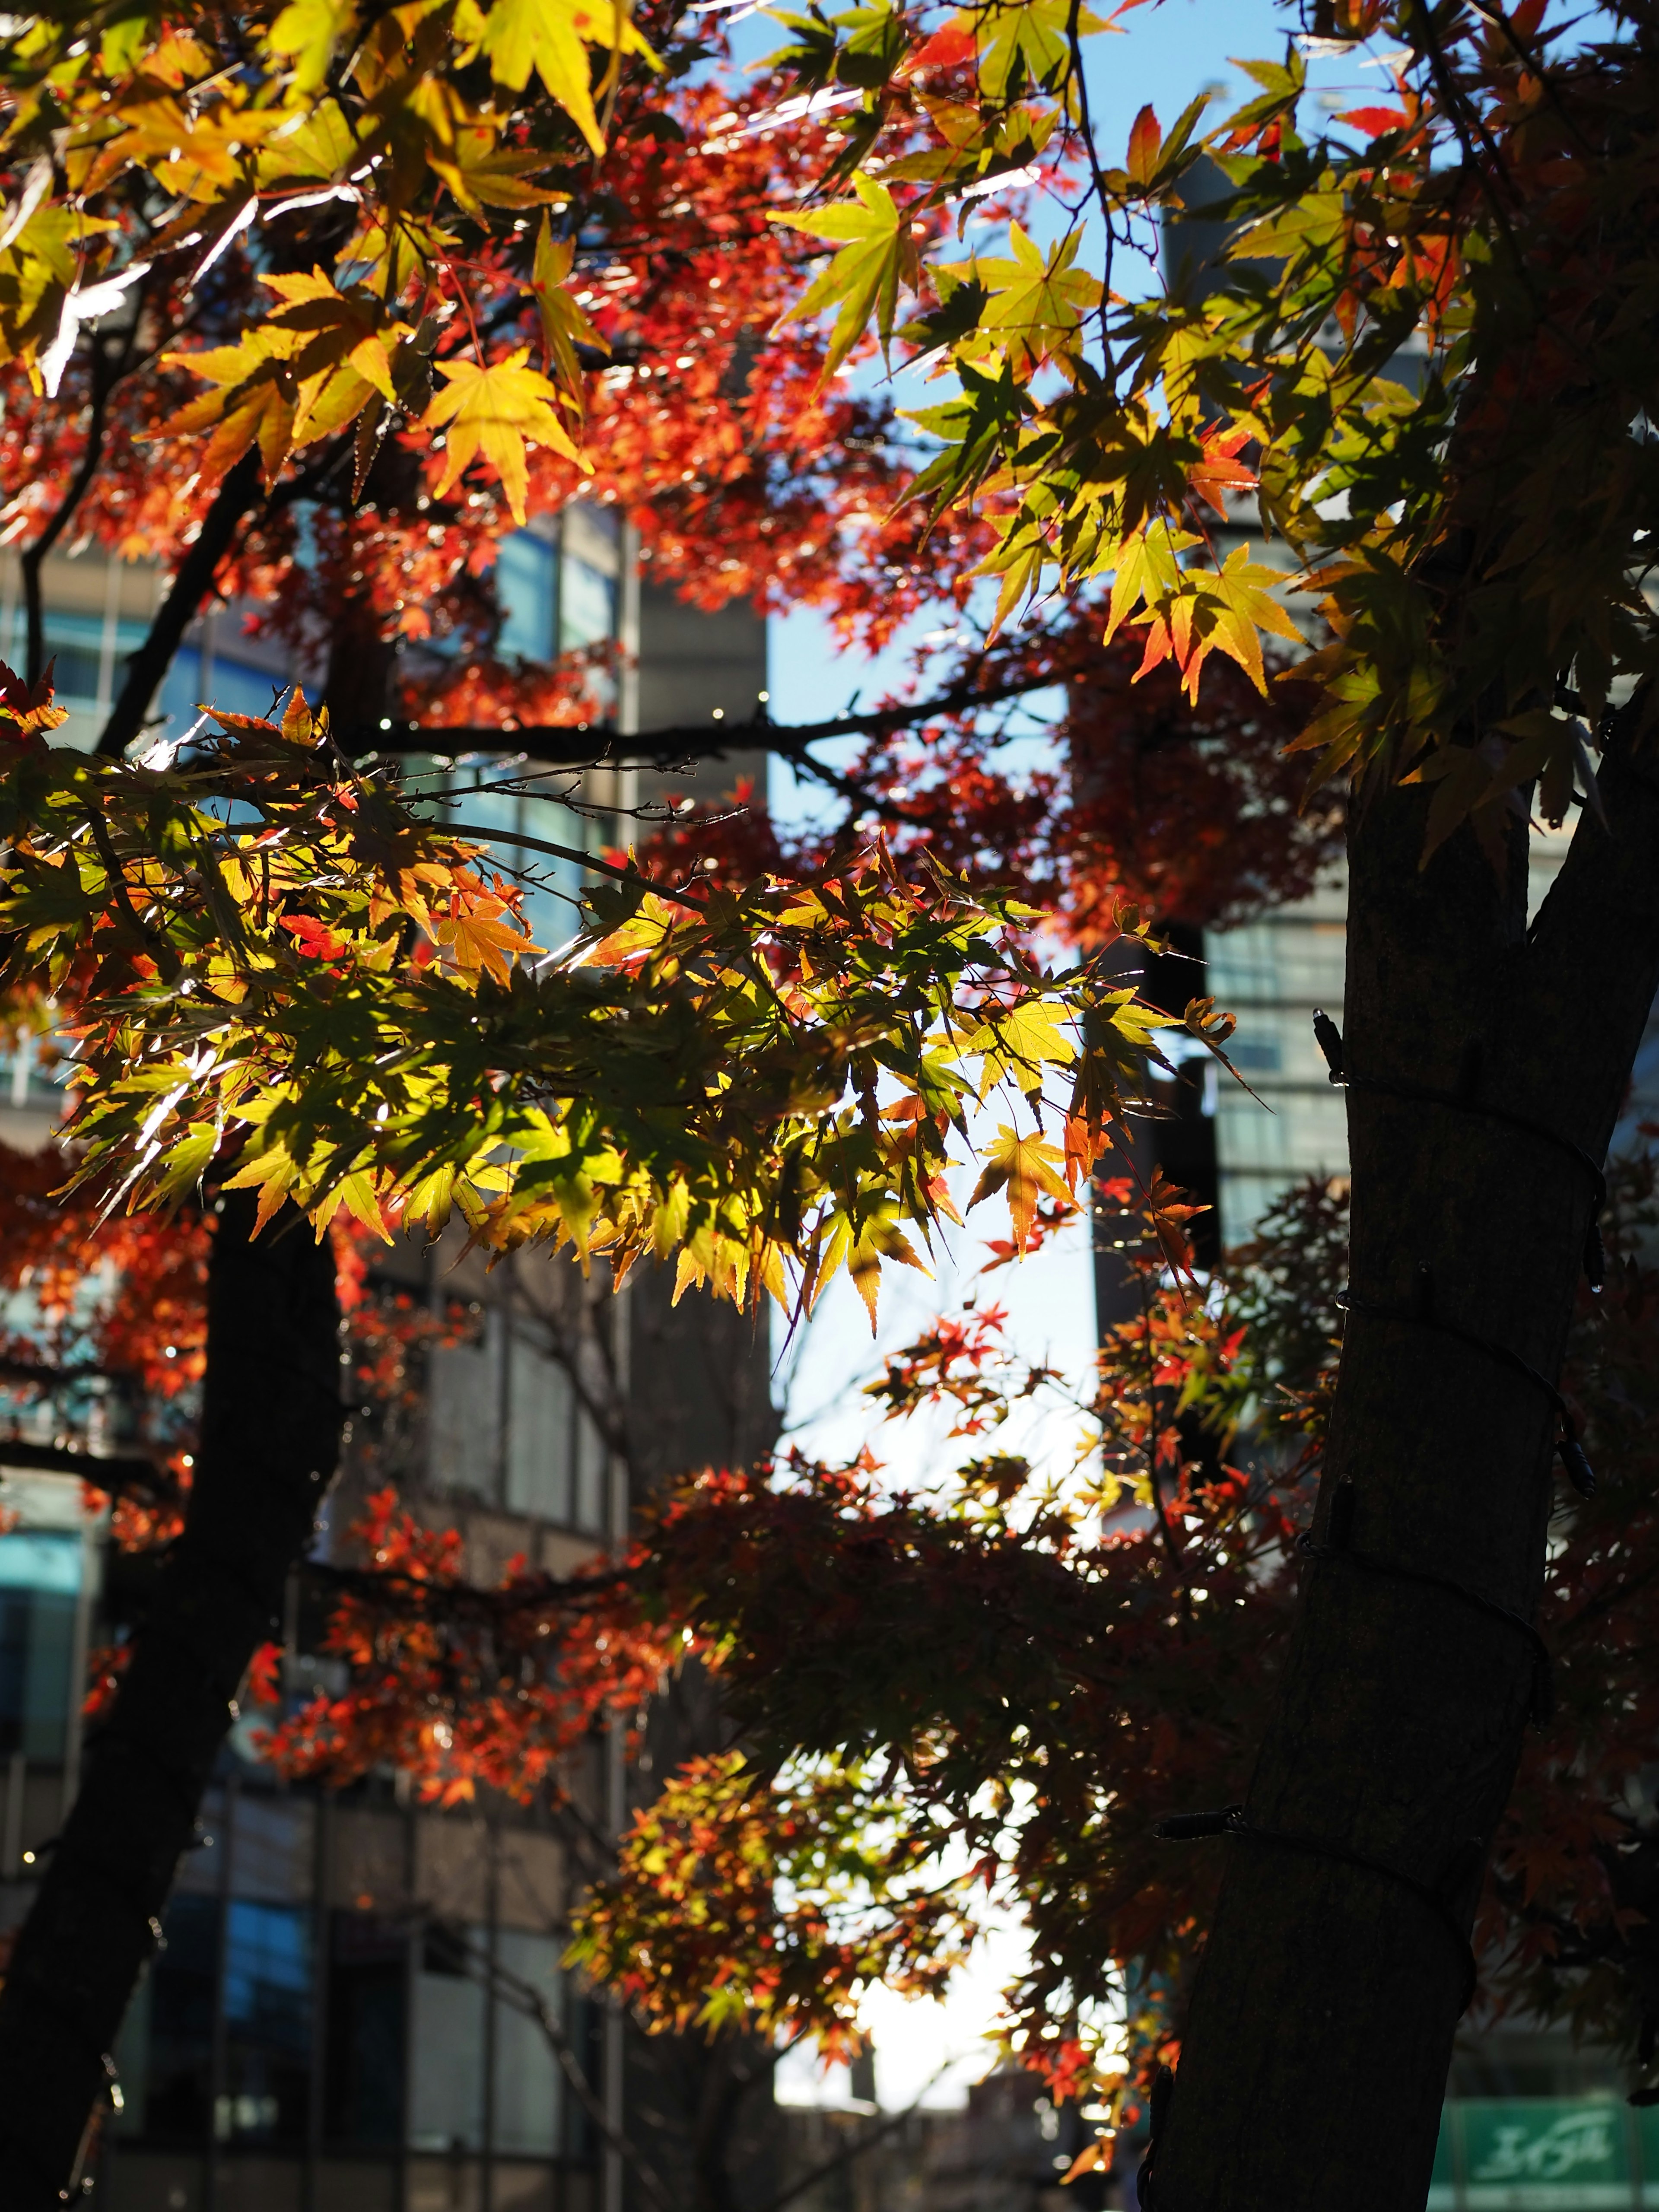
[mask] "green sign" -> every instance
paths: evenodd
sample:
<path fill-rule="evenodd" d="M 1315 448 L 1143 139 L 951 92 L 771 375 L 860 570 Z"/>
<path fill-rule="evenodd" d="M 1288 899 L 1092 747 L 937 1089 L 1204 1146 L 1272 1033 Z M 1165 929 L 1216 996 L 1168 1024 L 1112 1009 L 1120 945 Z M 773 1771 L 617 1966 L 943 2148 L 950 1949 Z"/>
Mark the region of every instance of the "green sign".
<path fill-rule="evenodd" d="M 1632 2156 L 1635 2114 L 1614 2100 L 1455 2100 L 1446 2107 L 1429 2197 L 1430 2212 L 1633 2212 L 1645 2202 L 1659 2204 L 1659 2189 L 1644 2190 Z M 1659 2132 L 1642 2131 L 1643 2165 L 1650 2183 L 1659 2185 Z"/>

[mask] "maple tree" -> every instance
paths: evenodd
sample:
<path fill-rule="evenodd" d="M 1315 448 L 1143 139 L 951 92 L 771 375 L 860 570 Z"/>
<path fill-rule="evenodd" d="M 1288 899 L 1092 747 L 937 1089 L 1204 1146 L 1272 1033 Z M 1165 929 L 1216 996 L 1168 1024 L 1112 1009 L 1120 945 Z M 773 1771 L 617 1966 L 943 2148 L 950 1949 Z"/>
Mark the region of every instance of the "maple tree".
<path fill-rule="evenodd" d="M 1326 1455 L 1320 1530 L 1346 1482 L 1382 1567 L 1353 1577 L 1322 1559 L 1295 1617 L 1276 1698 L 1241 1818 L 1215 1847 L 1227 1855 L 1176 2087 L 1160 2107 L 1147 2191 L 1164 2204 L 1410 2202 L 1425 2185 L 1470 1923 L 1534 1693 L 1528 1619 L 1543 1583 L 1555 1448 L 1582 1480 L 1572 1419 L 1556 1398 L 1603 1152 L 1659 975 L 1650 617 L 1652 17 L 1645 0 L 1615 4 L 1589 30 L 1540 1 L 1321 0 L 1286 25 L 1345 52 L 1375 41 L 1393 73 L 1384 106 L 1366 103 L 1306 131 L 1305 58 L 1249 64 L 1257 96 L 1215 127 L 1143 111 L 1121 164 L 1097 142 L 1084 69 L 1087 42 L 1127 34 L 1133 10 L 1105 21 L 1054 0 L 790 18 L 776 81 L 733 106 L 673 22 L 550 0 L 471 0 L 369 14 L 343 4 L 198 12 L 185 29 L 142 11 L 31 18 L 7 48 L 7 155 L 16 194 L 0 252 L 0 344 L 40 401 L 7 412 L 8 458 L 26 459 L 43 547 L 72 520 L 132 550 L 164 549 L 172 583 L 102 743 L 110 754 L 139 736 L 155 684 L 205 592 L 255 585 L 300 633 L 318 587 L 339 647 L 330 702 L 355 739 L 385 704 L 358 650 L 429 621 L 509 518 L 592 489 L 641 516 L 657 571 L 720 596 L 817 590 L 852 631 L 994 578 L 1005 628 L 1034 592 L 1060 595 L 1107 649 L 1131 638 L 1196 706 L 1228 665 L 1266 684 L 1279 586 L 1322 593 L 1328 637 L 1300 665 L 1321 699 L 1297 738 L 1316 781 L 1356 794 L 1346 1054 L 1354 1172 L 1352 1297 Z M 1063 975 L 1022 948 L 1036 915 L 927 851 L 984 752 L 939 777 L 931 817 L 866 860 L 838 851 L 805 887 L 646 884 L 620 861 L 579 959 L 523 981 L 512 884 L 488 880 L 383 781 L 345 775 L 296 697 L 287 726 L 246 726 L 198 755 L 106 767 L 57 763 L 32 743 L 45 699 L 9 690 L 9 877 L 18 967 L 46 963 L 78 997 L 89 1174 L 118 1159 L 131 1195 L 181 1194 L 225 1148 L 218 1109 L 243 1146 L 233 1172 L 324 1215 L 433 1218 L 453 1201 L 483 1235 L 564 1234 L 621 1260 L 681 1248 L 688 1278 L 810 1297 L 834 1262 L 872 1287 L 939 1203 L 940 1147 L 963 1086 L 1041 1073 L 1079 1053 L 1067 1148 L 1052 1160 L 1014 1119 L 987 1170 L 1018 1204 L 1090 1165 L 1150 1030 L 1099 956 Z M 121 1907 L 72 1928 L 65 1849 L 0 2000 L 7 2079 L 61 2166 L 94 2078 L 63 2027 L 27 2009 L 51 1949 L 94 2044 L 143 1947 Z M 213 1256 L 285 1270 L 317 1395 L 290 1393 L 271 1556 L 301 1541 L 308 1487 L 332 1460 L 317 1364 L 331 1289 L 294 1241 L 216 1239 Z M 1126 297 L 1114 282 L 1206 151 L 1227 184 L 1217 264 Z M 879 411 L 826 380 L 871 342 L 931 356 L 950 380 L 910 472 Z M 1094 867 L 1059 885 L 1075 927 L 1106 955 L 1126 920 L 1094 887 L 1139 880 L 1108 837 Z M 1537 915 L 1525 910 L 1527 806 L 1577 830 Z M 1254 495 L 1285 567 L 1216 546 L 1203 510 Z M 1018 190 L 1006 252 L 964 252 L 952 215 Z M 665 1090 L 665 1054 L 626 1018 L 636 994 L 692 1063 Z M 192 1523 L 209 1558 L 212 1348 Z M 714 377 L 724 405 L 669 404 L 667 365 Z M 480 712 L 505 681 L 481 652 L 452 690 Z M 1170 873 L 1224 912 L 1247 872 Z M 708 343 L 643 359 L 647 333 L 684 317 Z M 748 186 L 717 207 L 684 184 L 704 161 Z M 146 1895 L 165 1890 L 169 1818 L 157 1811 Z M 189 468 L 116 462 L 158 433 Z M 1248 718 L 1219 715 L 1211 753 L 1237 760 Z M 217 1664 L 258 1639 L 257 1599 Z"/>

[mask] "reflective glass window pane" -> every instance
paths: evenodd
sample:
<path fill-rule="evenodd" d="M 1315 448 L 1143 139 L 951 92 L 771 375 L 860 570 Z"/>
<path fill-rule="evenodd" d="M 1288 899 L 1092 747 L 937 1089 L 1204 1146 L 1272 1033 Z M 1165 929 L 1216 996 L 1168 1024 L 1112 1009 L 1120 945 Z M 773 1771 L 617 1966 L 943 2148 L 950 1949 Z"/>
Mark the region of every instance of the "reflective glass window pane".
<path fill-rule="evenodd" d="M 539 1998 L 556 2021 L 562 2021 L 562 1989 L 556 1940 L 524 1931 L 498 1930 L 496 1957 L 504 1978 L 497 1998 L 495 2032 L 494 2148 L 498 2154 L 547 2156 L 555 2154 L 560 2147 L 561 2078 L 555 2053 L 520 1990 Z"/>
<path fill-rule="evenodd" d="M 493 1499 L 496 1493 L 500 1450 L 501 1328 L 497 1314 L 484 1316 L 479 1342 L 433 1350 L 429 1365 L 430 1476 L 434 1487 Z"/>
<path fill-rule="evenodd" d="M 246 1791 L 237 1796 L 232 1838 L 230 1887 L 239 1898 L 278 1901 L 301 1901 L 310 1895 L 313 1871 L 315 1806 L 309 1799 L 287 1795 L 267 1796 Z"/>
<path fill-rule="evenodd" d="M 606 1527 L 607 1455 L 599 1431 L 585 1411 L 577 1415 L 575 1526 L 586 1532 L 603 1534 Z"/>
<path fill-rule="evenodd" d="M 600 642 L 615 634 L 616 580 L 575 556 L 567 555 L 562 565 L 560 583 L 559 634 L 561 650 L 569 650 Z"/>
<path fill-rule="evenodd" d="M 21 1750 L 33 1759 L 54 1762 L 63 1757 L 69 1705 L 70 1667 L 83 1551 L 78 1534 L 21 1530 L 0 1537 L 0 1753 Z"/>
<path fill-rule="evenodd" d="M 565 1370 L 521 1327 L 514 1332 L 510 1356 L 507 1504 L 509 1510 L 562 1523 L 571 1519 L 573 1392 Z"/>
<path fill-rule="evenodd" d="M 409 2146 L 417 2151 L 469 2151 L 483 2147 L 486 1990 L 468 1964 L 468 1947 L 483 1951 L 483 1931 L 451 1932 L 435 1923 L 427 1930 L 414 1983 L 410 2042 Z"/>
<path fill-rule="evenodd" d="M 311 1918 L 307 1908 L 232 1899 L 226 1913 L 222 1994 L 226 2044 L 226 2087 L 216 2104 L 215 2129 L 221 2140 L 299 2142 L 306 2136 L 312 2035 L 313 1992 Z"/>
<path fill-rule="evenodd" d="M 516 532 L 499 541 L 495 586 L 502 619 L 498 638 L 501 653 L 545 663 L 554 659 L 555 546 L 529 532 Z"/>
<path fill-rule="evenodd" d="M 165 726 L 161 734 L 175 739 L 191 726 L 198 716 L 202 686 L 201 653 L 194 645 L 180 647 L 169 665 L 162 684 L 160 705 Z M 121 672 L 117 671 L 117 681 L 120 680 Z"/>
<path fill-rule="evenodd" d="M 213 654 L 209 684 L 212 705 L 222 710 L 268 719 L 284 687 L 284 679 L 272 672 L 253 666 L 217 652 Z"/>

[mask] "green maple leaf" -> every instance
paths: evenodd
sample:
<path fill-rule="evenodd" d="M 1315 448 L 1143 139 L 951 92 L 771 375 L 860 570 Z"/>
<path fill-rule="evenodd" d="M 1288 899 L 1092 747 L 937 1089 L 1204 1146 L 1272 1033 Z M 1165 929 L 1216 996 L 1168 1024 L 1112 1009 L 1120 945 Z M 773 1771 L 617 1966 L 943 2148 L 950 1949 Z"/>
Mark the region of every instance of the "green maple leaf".
<path fill-rule="evenodd" d="M 1020 67 L 1033 86 L 1053 91 L 1064 81 L 1071 68 L 1070 33 L 1073 25 L 1073 0 L 1007 0 L 1007 3 L 991 6 L 979 17 L 975 27 L 980 91 L 996 104 L 1006 100 Z M 1109 26 L 1085 6 L 1075 9 L 1075 28 L 1079 35 L 1102 32 Z"/>
<path fill-rule="evenodd" d="M 988 374 L 964 360 L 957 364 L 963 397 L 934 408 L 900 410 L 901 416 L 944 441 L 944 448 L 909 485 L 905 498 L 933 497 L 936 512 L 970 493 L 1000 459 L 1006 442 L 1015 434 L 1024 411 L 1024 398 L 1010 362 L 1005 358 L 997 363 L 995 374 Z"/>
<path fill-rule="evenodd" d="M 1066 350 L 1077 334 L 1084 313 L 1098 302 L 1102 288 L 1093 276 L 1072 266 L 1082 243 L 1082 230 L 1073 230 L 1045 256 L 1016 222 L 1011 227 L 1012 258 L 975 259 L 971 274 L 989 295 L 977 325 L 1007 346 L 1017 374 L 1028 375 L 1054 353 Z"/>
<path fill-rule="evenodd" d="M 884 349 L 890 343 L 899 283 L 915 283 L 915 258 L 907 212 L 900 209 L 883 184 L 860 173 L 852 179 L 860 204 L 769 216 L 769 220 L 817 238 L 841 242 L 842 248 L 780 322 L 815 314 L 833 306 L 838 307 L 823 374 L 830 377 L 854 348 L 874 313 Z"/>

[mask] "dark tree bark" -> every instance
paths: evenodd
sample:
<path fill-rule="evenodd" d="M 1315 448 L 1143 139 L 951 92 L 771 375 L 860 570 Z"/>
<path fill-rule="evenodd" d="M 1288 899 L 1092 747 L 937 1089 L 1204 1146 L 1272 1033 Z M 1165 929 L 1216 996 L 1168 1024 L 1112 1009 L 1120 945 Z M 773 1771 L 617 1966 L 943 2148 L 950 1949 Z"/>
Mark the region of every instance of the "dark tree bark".
<path fill-rule="evenodd" d="M 291 1209 L 252 1242 L 253 1194 L 240 1191 L 224 1198 L 210 1266 L 208 1353 L 200 1440 L 185 1531 L 164 1565 L 108 1723 L 87 1741 L 80 1790 L 17 1942 L 0 1998 L 0 2203 L 10 2212 L 49 2212 L 71 2185 L 121 2020 L 157 1942 L 161 1916 L 253 1650 L 278 1630 L 286 1574 L 303 1553 L 337 1456 L 340 1420 L 337 1312 L 331 1251 Z"/>
<path fill-rule="evenodd" d="M 1533 1655 L 1516 1628 L 1445 1591 L 1360 1571 L 1338 1559 L 1311 1566 L 1278 1702 L 1249 1790 L 1245 1820 L 1375 1862 L 1365 1868 L 1257 1836 L 1169 1848 L 1225 1850 L 1229 1861 L 1172 2094 L 1147 2174 L 1146 2203 L 1171 2212 L 1406 2212 L 1424 2204 L 1468 1963 L 1452 1928 L 1395 1872 L 1442 1899 L 1458 1928 L 1470 1927 L 1488 1846 L 1513 1779 L 1533 1688 Z M 1346 1062 L 1352 1076 L 1472 1092 L 1603 1158 L 1659 980 L 1659 788 L 1614 749 L 1603 780 L 1612 834 L 1583 815 L 1557 882 L 1528 931 L 1519 828 L 1502 885 L 1464 828 L 1419 872 L 1425 795 L 1403 788 L 1373 796 L 1352 830 Z M 1536 1382 L 1452 1334 L 1355 1310 L 1346 1334 L 1316 1527 L 1327 1529 L 1334 1486 L 1352 1483 L 1358 1549 L 1439 1575 L 1531 1620 L 1541 1587 L 1548 1522 L 1559 1492 L 1554 1409 Z M 1594 1194 L 1585 1168 L 1557 1146 L 1494 1118 L 1351 1089 L 1352 1283 L 1357 1302 L 1411 1310 L 1419 1267 L 1431 1269 L 1435 1313 L 1559 1378 Z"/>

